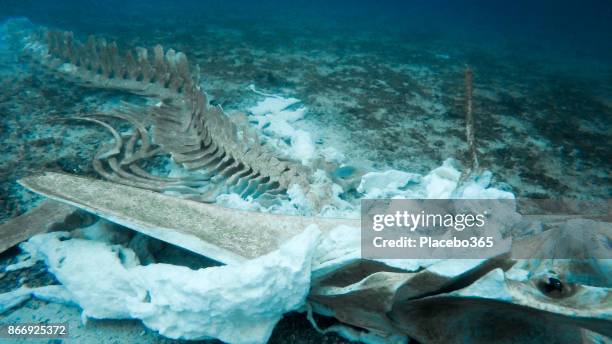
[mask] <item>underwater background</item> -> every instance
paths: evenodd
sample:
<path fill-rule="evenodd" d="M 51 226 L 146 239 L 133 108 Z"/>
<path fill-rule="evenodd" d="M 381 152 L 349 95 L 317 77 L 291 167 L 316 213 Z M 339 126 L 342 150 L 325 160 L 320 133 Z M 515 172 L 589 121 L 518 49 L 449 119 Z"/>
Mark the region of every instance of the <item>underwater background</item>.
<path fill-rule="evenodd" d="M 335 147 L 347 155 L 349 161 L 376 169 L 393 168 L 423 173 L 439 165 L 446 158 L 464 159 L 463 71 L 467 63 L 474 70 L 476 138 L 482 164 L 518 196 L 541 198 L 552 197 L 607 198 L 611 195 L 612 47 L 612 4 L 608 1 L 290 1 L 1 1 L 0 19 L 24 16 L 36 24 L 74 31 L 77 36 L 96 34 L 117 40 L 120 46 L 153 46 L 158 43 L 185 52 L 192 61 L 200 65 L 203 88 L 226 110 L 243 110 L 256 100 L 248 86 L 301 99 L 308 108 L 307 123 L 317 134 L 318 144 Z M 88 146 L 92 147 L 107 134 L 94 129 L 89 140 L 81 138 L 78 145 L 41 123 L 47 116 L 77 113 L 100 105 L 103 99 L 122 95 L 83 89 L 58 80 L 48 83 L 18 68 L 12 53 L 3 53 L 2 66 L 0 137 L 3 147 L 0 172 L 1 219 L 22 213 L 27 202 L 15 199 L 19 187 L 13 182 L 17 177 L 39 169 L 90 170 Z"/>
<path fill-rule="evenodd" d="M 256 1 L 1 1 L 0 19 L 23 16 L 36 24 L 74 31 L 77 36 L 100 35 L 127 47 L 163 45 L 183 52 L 201 68 L 201 83 L 210 96 L 227 111 L 243 111 L 258 98 L 247 86 L 300 99 L 309 110 L 302 126 L 315 134 L 318 145 L 338 148 L 353 164 L 376 169 L 394 168 L 424 174 L 449 157 L 465 161 L 463 73 L 466 64 L 474 70 L 476 139 L 482 166 L 492 171 L 501 188 L 514 192 L 518 197 L 543 198 L 556 197 L 609 198 L 611 194 L 612 110 L 612 5 L 608 0 L 592 1 Z M 27 209 L 28 200 L 23 200 L 14 179 L 40 169 L 91 172 L 89 160 L 98 141 L 108 137 L 95 127 L 88 133 L 42 124 L 47 117 L 86 112 L 121 94 L 79 88 L 61 80 L 49 82 L 18 65 L 12 52 L 4 52 L 1 67 L 0 139 L 3 147 L 0 171 L 1 218 L 13 217 Z"/>
<path fill-rule="evenodd" d="M 367 170 L 395 169 L 425 174 L 450 157 L 467 163 L 464 116 L 464 70 L 467 64 L 474 70 L 474 110 L 477 144 L 481 165 L 493 173 L 495 186 L 521 197 L 608 199 L 612 193 L 612 1 L 564 1 L 270 1 L 24 1 L 0 0 L 0 22 L 13 17 L 26 17 L 35 24 L 72 31 L 83 40 L 91 33 L 117 42 L 122 47 L 163 45 L 183 52 L 201 68 L 201 84 L 214 101 L 229 113 L 249 109 L 261 98 L 248 87 L 253 84 L 259 90 L 298 99 L 308 109 L 306 118 L 296 125 L 312 134 L 318 147 L 332 147 L 343 153 L 351 164 Z M 15 180 L 41 170 L 61 171 L 95 176 L 90 159 L 101 143 L 109 141 L 109 134 L 95 126 L 50 124 L 49 119 L 87 113 L 122 100 L 139 101 L 121 92 L 88 89 L 42 74 L 20 62 L 19 56 L 0 40 L 0 222 L 24 213 L 40 199 L 18 186 Z M 319 336 L 301 316 L 280 323 L 272 342 L 341 342 L 336 336 Z M 144 340 L 167 341 L 148 332 Z"/>

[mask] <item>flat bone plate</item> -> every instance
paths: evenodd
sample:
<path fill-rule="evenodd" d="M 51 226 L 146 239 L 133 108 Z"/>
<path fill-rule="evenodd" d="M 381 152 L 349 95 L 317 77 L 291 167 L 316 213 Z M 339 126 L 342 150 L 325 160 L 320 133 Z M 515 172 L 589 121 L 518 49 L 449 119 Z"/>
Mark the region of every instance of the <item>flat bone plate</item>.
<path fill-rule="evenodd" d="M 359 228 L 359 220 L 355 220 L 279 215 L 231 209 L 182 199 L 150 191 L 99 180 L 60 173 L 48 172 L 20 179 L 19 183 L 28 189 L 52 199 L 74 206 L 147 235 L 219 261 L 223 263 L 234 263 L 261 256 L 275 250 L 288 239 L 298 234 L 310 224 L 316 224 L 322 232 L 326 232 L 340 225 L 347 225 Z"/>

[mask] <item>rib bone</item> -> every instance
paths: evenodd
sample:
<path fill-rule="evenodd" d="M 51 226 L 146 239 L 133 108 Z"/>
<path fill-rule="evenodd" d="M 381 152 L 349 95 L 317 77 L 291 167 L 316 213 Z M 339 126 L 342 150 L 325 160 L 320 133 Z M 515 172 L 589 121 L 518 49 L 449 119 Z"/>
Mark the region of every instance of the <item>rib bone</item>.
<path fill-rule="evenodd" d="M 268 186 L 258 184 L 265 180 L 265 184 L 273 185 L 276 190 L 285 191 L 293 184 L 300 185 L 315 209 L 320 209 L 328 200 L 331 194 L 331 182 L 323 191 L 316 192 L 309 187 L 312 175 L 311 169 L 296 161 L 283 161 L 281 167 L 275 156 L 262 145 L 253 130 L 243 125 L 237 126 L 223 111 L 222 107 L 209 105 L 206 95 L 195 81 L 200 76 L 190 74 L 188 60 L 185 54 L 171 49 L 166 50 L 160 45 L 156 45 L 152 51 L 138 47 L 134 51 L 120 52 L 115 42 L 108 42 L 103 38 L 90 37 L 84 45 L 69 32 L 45 30 L 46 42 L 40 41 L 40 35 L 31 34 L 22 38 L 25 49 L 33 59 L 58 75 L 86 86 L 109 89 L 115 89 L 160 99 L 160 105 L 156 107 L 114 111 L 114 116 L 129 120 L 135 125 L 138 134 L 128 139 L 124 149 L 122 139 L 115 134 L 116 143 L 122 146 L 97 156 L 97 169 L 106 163 L 105 159 L 119 154 L 116 150 L 125 150 L 127 155 L 118 164 L 128 168 L 138 160 L 147 157 L 147 149 L 132 153 L 137 140 L 147 145 L 145 127 L 151 128 L 152 141 L 177 162 L 189 170 L 203 171 L 205 175 L 217 176 L 214 181 L 231 186 L 238 180 L 238 189 L 243 190 L 243 197 L 260 195 Z M 160 181 L 156 178 L 149 178 L 144 172 L 127 179 L 152 186 L 148 189 L 157 189 Z M 134 120 L 133 111 L 145 112 L 144 123 L 139 124 Z M 115 175 L 114 181 L 136 185 L 123 178 L 119 178 Z M 88 119 L 111 130 L 108 126 L 94 119 Z M 253 171 L 245 175 L 244 170 Z"/>

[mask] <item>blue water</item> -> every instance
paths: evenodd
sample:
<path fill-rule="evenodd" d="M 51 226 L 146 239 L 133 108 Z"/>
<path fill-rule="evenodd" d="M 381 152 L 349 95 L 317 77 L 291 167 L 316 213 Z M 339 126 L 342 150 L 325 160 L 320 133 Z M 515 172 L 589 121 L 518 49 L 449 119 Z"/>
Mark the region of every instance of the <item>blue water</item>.
<path fill-rule="evenodd" d="M 361 1 L 338 0 L 262 1 L 148 1 L 141 0 L 119 1 L 70 1 L 4 0 L 0 9 L 0 17 L 15 16 L 26 16 L 34 21 L 73 30 L 132 32 L 139 29 L 139 21 L 171 30 L 181 30 L 181 26 L 202 25 L 222 22 L 228 27 L 243 29 L 247 27 L 274 28 L 296 35 L 315 32 L 320 35 L 341 33 L 350 34 L 370 33 L 384 39 L 399 37 L 398 43 L 415 41 L 434 42 L 446 41 L 466 46 L 477 45 L 483 48 L 504 48 L 507 53 L 551 59 L 585 70 L 595 67 L 588 63 L 598 63 L 602 69 L 609 73 L 609 61 L 612 57 L 612 2 L 605 0 L 574 1 L 570 0 L 510 1 L 465 0 Z"/>

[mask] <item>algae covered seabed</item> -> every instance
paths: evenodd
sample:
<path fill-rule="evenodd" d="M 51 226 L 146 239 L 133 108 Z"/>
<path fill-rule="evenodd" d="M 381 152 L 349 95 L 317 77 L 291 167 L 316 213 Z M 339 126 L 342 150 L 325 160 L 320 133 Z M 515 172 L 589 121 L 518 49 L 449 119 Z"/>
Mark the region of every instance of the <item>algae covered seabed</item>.
<path fill-rule="evenodd" d="M 467 161 L 464 125 L 464 67 L 469 64 L 474 71 L 476 139 L 482 166 L 493 172 L 495 186 L 512 192 L 519 197 L 608 199 L 612 194 L 612 130 L 612 67 L 605 55 L 610 47 L 602 43 L 603 56 L 593 53 L 593 46 L 571 46 L 584 37 L 545 39 L 529 34 L 523 39 L 506 39 L 504 34 L 487 33 L 486 25 L 451 31 L 419 27 L 428 21 L 415 13 L 395 13 L 392 20 L 366 10 L 343 11 L 342 6 L 321 9 L 313 5 L 298 9 L 266 2 L 259 7 L 214 3 L 206 10 L 192 4 L 184 6 L 135 1 L 118 7 L 103 6 L 37 4 L 17 1 L 0 10 L 0 19 L 24 15 L 36 24 L 74 31 L 77 36 L 100 35 L 127 47 L 161 45 L 185 52 L 191 61 L 201 66 L 201 83 L 213 100 L 229 113 L 248 110 L 260 98 L 247 87 L 253 84 L 258 90 L 300 99 L 307 110 L 306 118 L 295 125 L 310 132 L 318 146 L 337 148 L 350 164 L 369 170 L 395 169 L 425 174 L 448 158 Z M 28 211 L 40 199 L 18 186 L 15 180 L 41 170 L 61 171 L 94 176 L 90 160 L 100 145 L 111 141 L 108 133 L 95 126 L 49 120 L 91 112 L 122 100 L 142 101 L 124 93 L 82 88 L 40 72 L 24 62 L 0 40 L 0 222 Z M 272 341 L 336 342 L 342 340 L 333 336 L 320 337 L 301 317 L 290 317 L 279 324 Z M 42 265 L 21 272 L 26 275 L 11 274 L 0 279 L 1 293 L 25 281 L 32 286 L 53 283 Z M 120 326 L 143 342 L 172 342 L 158 337 L 135 322 L 95 322 L 99 332 L 107 326 Z M 78 319 L 78 310 L 32 300 L 25 306 L 74 316 Z M 15 250 L 2 254 L 0 264 L 6 265 L 14 260 Z"/>
<path fill-rule="evenodd" d="M 251 84 L 263 91 L 300 99 L 308 110 L 305 120 L 297 124 L 310 132 L 319 146 L 339 149 L 351 164 L 379 170 L 390 168 L 425 174 L 448 157 L 466 161 L 464 131 L 464 69 L 467 63 L 474 70 L 476 137 L 482 166 L 492 171 L 496 182 L 519 197 L 540 198 L 560 197 L 607 198 L 611 195 L 612 109 L 612 67 L 602 57 L 580 47 L 572 47 L 572 40 L 560 46 L 533 36 L 517 42 L 502 35 L 490 37 L 476 28 L 449 35 L 440 30 L 400 28 L 402 21 L 385 23 L 385 17 L 368 16 L 366 11 L 341 15 L 342 8 L 334 8 L 318 17 L 314 5 L 298 11 L 265 3 L 260 9 L 252 4 L 242 9 L 238 4 L 226 8 L 219 4 L 207 11 L 199 8 L 135 2 L 114 13 L 111 5 L 98 9 L 76 4 L 72 9 L 51 6 L 8 6 L 7 15 L 28 15 L 34 23 L 73 31 L 78 35 L 94 34 L 117 40 L 121 46 L 152 46 L 159 43 L 186 53 L 200 67 L 202 84 L 211 97 L 228 112 L 244 111 L 255 103 L 259 97 L 247 88 Z M 42 74 L 18 62 L 18 57 L 3 49 L 0 72 L 2 76 L 0 134 L 3 144 L 0 186 L 2 220 L 26 211 L 31 195 L 22 194 L 14 180 L 37 170 L 58 170 L 91 174 L 89 160 L 98 144 L 109 139 L 108 133 L 95 127 L 46 122 L 49 118 L 64 117 L 87 112 L 128 98 L 126 94 L 84 89 Z M 419 16 L 407 13 L 407 23 Z"/>

